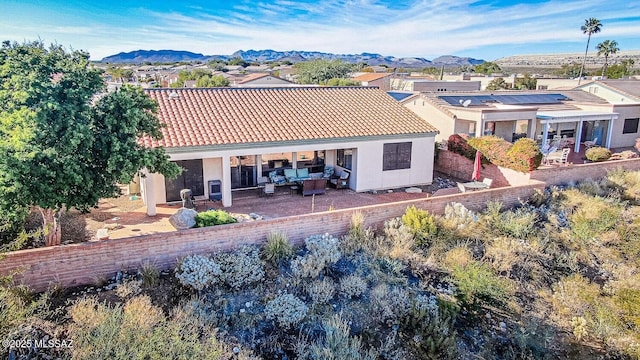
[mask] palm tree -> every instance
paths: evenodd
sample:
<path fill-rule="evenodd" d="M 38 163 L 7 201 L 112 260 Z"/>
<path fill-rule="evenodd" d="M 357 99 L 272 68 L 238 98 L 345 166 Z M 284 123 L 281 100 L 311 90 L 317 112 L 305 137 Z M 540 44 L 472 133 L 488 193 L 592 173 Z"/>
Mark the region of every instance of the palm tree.
<path fill-rule="evenodd" d="M 581 68 L 578 83 L 579 86 L 583 73 L 584 69 L 591 36 L 594 33 L 600 32 L 602 24 L 598 19 L 594 18 L 585 19 L 585 24 L 581 28 L 584 34 L 588 34 L 588 39 L 584 57 Z"/>
<path fill-rule="evenodd" d="M 618 43 L 614 40 L 605 40 L 597 45 L 596 47 L 598 51 L 597 54 L 598 56 L 603 55 L 605 60 L 602 72 L 602 77 L 606 76 L 606 72 L 608 65 L 608 59 L 609 55 L 617 53 L 620 49 L 617 47 Z"/>

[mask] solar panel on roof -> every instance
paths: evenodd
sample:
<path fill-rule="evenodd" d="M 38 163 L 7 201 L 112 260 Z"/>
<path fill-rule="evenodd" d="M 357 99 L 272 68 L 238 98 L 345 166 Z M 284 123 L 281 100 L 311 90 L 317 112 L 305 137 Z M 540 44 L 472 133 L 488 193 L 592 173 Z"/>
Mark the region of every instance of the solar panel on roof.
<path fill-rule="evenodd" d="M 566 96 L 559 94 L 512 94 L 510 95 L 484 95 L 462 96 L 440 96 L 439 98 L 447 102 L 448 104 L 456 106 L 464 106 L 461 104 L 467 100 L 470 100 L 469 105 L 482 105 L 488 102 L 498 102 L 502 104 L 509 105 L 540 104 L 553 104 L 560 103 L 560 100 L 568 100 Z"/>
<path fill-rule="evenodd" d="M 387 92 L 387 94 L 388 94 L 398 101 L 401 101 L 413 95 L 412 93 L 408 93 L 392 92 Z"/>

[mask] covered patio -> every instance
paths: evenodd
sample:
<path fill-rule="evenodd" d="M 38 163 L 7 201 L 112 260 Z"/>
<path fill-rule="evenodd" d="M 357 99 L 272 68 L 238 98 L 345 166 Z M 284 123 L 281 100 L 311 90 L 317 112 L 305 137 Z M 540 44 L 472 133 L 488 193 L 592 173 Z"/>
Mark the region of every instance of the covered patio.
<path fill-rule="evenodd" d="M 564 146 L 569 145 L 573 147 L 573 152 L 578 153 L 584 149 L 585 141 L 587 146 L 592 145 L 602 146 L 607 148 L 611 148 L 611 139 L 614 120 L 618 119 L 618 114 L 614 113 L 590 111 L 578 110 L 566 110 L 562 111 L 542 111 L 537 113 L 538 127 L 542 130 L 536 137 L 542 149 L 549 146 L 551 142 L 555 142 Z"/>

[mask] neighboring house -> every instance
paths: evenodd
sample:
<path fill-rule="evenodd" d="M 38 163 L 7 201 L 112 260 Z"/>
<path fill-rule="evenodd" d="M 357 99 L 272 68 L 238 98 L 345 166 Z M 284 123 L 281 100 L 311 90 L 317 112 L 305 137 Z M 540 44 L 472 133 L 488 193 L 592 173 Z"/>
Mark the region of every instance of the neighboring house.
<path fill-rule="evenodd" d="M 366 73 L 352 78 L 352 80 L 360 82 L 362 86 L 376 86 L 382 90 L 387 91 L 391 90 L 391 73 Z"/>
<path fill-rule="evenodd" d="M 271 75 L 267 73 L 253 73 L 245 76 L 240 80 L 235 83 L 235 86 L 240 87 L 273 87 L 294 86 L 298 86 L 298 85 L 287 80 Z"/>
<path fill-rule="evenodd" d="M 481 89 L 481 81 L 435 80 L 421 78 L 405 77 L 407 78 L 401 78 L 393 79 L 391 86 L 392 90 L 407 91 L 432 92 L 470 91 L 476 91 Z"/>
<path fill-rule="evenodd" d="M 570 90 L 576 88 L 578 85 L 579 79 L 553 78 L 546 78 L 542 77 L 536 79 L 536 85 L 538 90 Z M 583 84 L 591 83 L 593 80 L 584 80 L 584 79 L 580 82 Z"/>
<path fill-rule="evenodd" d="M 332 166 L 338 173 L 349 173 L 349 187 L 356 191 L 378 190 L 432 183 L 433 172 L 435 128 L 379 89 L 370 87 L 288 87 L 280 88 L 150 89 L 145 92 L 158 103 L 158 119 L 166 126 L 161 129 L 164 139 L 157 141 L 145 136 L 141 141 L 147 147 L 164 147 L 171 160 L 176 162 L 186 170 L 176 180 L 169 180 L 158 174 L 146 174 L 142 183 L 143 196 L 149 215 L 155 215 L 155 205 L 178 200 L 180 189 L 190 188 L 196 196 L 209 197 L 209 180 L 221 181 L 222 204 L 229 207 L 232 203 L 232 190 L 255 187 L 260 177 L 289 168 L 309 168 L 309 172 L 322 172 L 326 164 Z"/>
<path fill-rule="evenodd" d="M 609 104 L 611 111 L 619 114 L 620 121 L 615 122 L 612 130 L 613 136 L 612 147 L 626 147 L 635 145 L 635 140 L 640 137 L 640 130 L 639 126 L 640 116 L 640 81 L 636 80 L 601 80 L 584 84 L 576 88 L 594 95 L 605 100 Z"/>
<path fill-rule="evenodd" d="M 526 137 L 538 140 L 542 144 L 547 144 L 554 136 L 565 137 L 574 143 L 574 151 L 579 151 L 581 143 L 595 140 L 596 144 L 608 147 L 628 146 L 619 141 L 618 129 L 623 125 L 617 120 L 619 116 L 607 102 L 593 95 L 577 90 L 570 91 L 546 92 L 485 91 L 449 94 L 433 93 L 422 93 L 408 97 L 400 102 L 440 130 L 437 140 L 445 140 L 452 134 L 465 133 L 471 136 L 495 135 L 511 141 Z"/>

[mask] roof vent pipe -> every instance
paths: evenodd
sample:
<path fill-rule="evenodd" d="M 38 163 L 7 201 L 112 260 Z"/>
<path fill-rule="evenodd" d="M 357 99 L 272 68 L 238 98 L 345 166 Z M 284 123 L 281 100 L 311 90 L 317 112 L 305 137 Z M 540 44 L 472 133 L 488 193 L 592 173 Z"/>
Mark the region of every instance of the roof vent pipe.
<path fill-rule="evenodd" d="M 179 99 L 180 95 L 175 92 L 171 92 L 168 97 L 171 100 L 175 99 Z"/>

